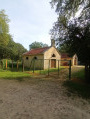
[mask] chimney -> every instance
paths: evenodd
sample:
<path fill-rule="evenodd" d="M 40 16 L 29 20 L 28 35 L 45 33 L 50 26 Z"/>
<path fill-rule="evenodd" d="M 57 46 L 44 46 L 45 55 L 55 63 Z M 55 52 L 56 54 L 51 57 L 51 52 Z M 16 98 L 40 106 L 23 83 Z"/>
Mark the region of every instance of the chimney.
<path fill-rule="evenodd" d="M 55 40 L 53 39 L 51 39 L 51 46 L 55 47 Z"/>
<path fill-rule="evenodd" d="M 30 44 L 29 46 L 29 52 L 31 49 Z"/>

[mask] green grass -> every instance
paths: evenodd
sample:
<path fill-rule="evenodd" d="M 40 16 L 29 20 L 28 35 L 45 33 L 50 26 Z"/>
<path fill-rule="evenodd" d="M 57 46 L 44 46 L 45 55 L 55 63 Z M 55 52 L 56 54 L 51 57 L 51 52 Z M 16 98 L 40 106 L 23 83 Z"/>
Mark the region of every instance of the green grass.
<path fill-rule="evenodd" d="M 90 99 L 90 85 L 86 84 L 82 84 L 71 81 L 66 81 L 66 83 L 65 81 L 63 85 L 66 87 L 67 87 L 68 92 L 66 93 L 68 94 L 69 91 L 69 96 L 72 95 L 77 95 L 81 97 L 86 99 Z"/>
<path fill-rule="evenodd" d="M 90 99 L 90 85 L 86 83 L 84 79 L 85 73 L 84 72 L 84 68 L 73 68 L 72 71 L 72 80 L 70 81 L 66 81 L 62 84 L 67 88 L 67 94 L 68 96 L 75 95 L 76 96 L 77 95 L 81 97 L 86 99 Z"/>
<path fill-rule="evenodd" d="M 8 70 L 4 70 L 0 69 L 0 78 L 2 78 L 7 79 L 5 78 L 9 79 L 18 78 L 24 78 L 32 76 L 29 74 L 33 72 L 34 71 L 25 72 L 17 71 L 19 72 L 14 71 L 14 68 L 13 71 Z M 48 70 L 41 70 L 41 74 L 47 74 L 48 72 Z M 59 69 L 50 69 L 49 72 L 54 72 L 58 70 Z M 36 70 L 35 73 L 40 73 L 40 70 Z"/>
<path fill-rule="evenodd" d="M 83 79 L 84 81 L 85 74 L 84 69 L 81 69 L 81 70 L 73 72 L 72 73 L 72 78 L 74 78 Z"/>
<path fill-rule="evenodd" d="M 29 69 L 26 69 L 23 73 L 21 68 L 20 70 L 19 68 L 18 72 L 17 70 L 14 66 L 13 70 L 10 68 L 9 68 L 6 70 L 0 69 L 0 78 L 2 78 L 7 79 L 5 78 L 9 79 L 18 78 L 23 78 L 30 77 L 32 75 L 33 71 L 34 70 L 29 71 Z M 44 73 L 45 75 L 48 74 L 48 69 L 46 70 L 35 70 L 34 73 L 41 74 L 43 75 Z M 53 69 L 49 69 L 49 73 L 52 72 L 58 72 L 58 69 L 58 68 L 51 68 Z M 59 70 L 62 70 L 64 68 L 60 68 Z"/>
<path fill-rule="evenodd" d="M 25 72 L 13 72 L 5 70 L 2 71 L 0 71 L 0 78 L 9 79 L 24 78 L 29 77 L 30 77 L 30 74 L 29 74 Z"/>
<path fill-rule="evenodd" d="M 34 71 L 35 73 L 44 74 L 48 74 L 48 69 L 44 70 L 36 70 Z M 59 68 L 51 68 L 53 69 L 49 69 L 49 73 L 52 72 L 58 72 L 58 69 Z M 62 69 L 61 67 L 59 70 L 61 71 Z M 33 72 L 33 71 L 29 71 L 32 72 Z"/>
<path fill-rule="evenodd" d="M 13 71 L 8 70 L 4 70 L 0 69 L 0 78 L 8 79 L 21 78 L 31 77 L 31 75 L 33 71 L 27 71 L 23 72 L 19 71 L 17 72 L 13 70 Z M 44 74 L 48 74 L 48 70 L 41 70 L 41 73 L 40 70 L 35 70 L 34 73 L 36 73 L 41 74 L 39 73 Z M 49 69 L 49 72 L 57 72 L 59 70 L 55 68 L 53 69 Z M 60 68 L 60 70 L 61 70 L 61 69 Z M 30 75 L 30 73 L 31 73 L 31 74 Z"/>

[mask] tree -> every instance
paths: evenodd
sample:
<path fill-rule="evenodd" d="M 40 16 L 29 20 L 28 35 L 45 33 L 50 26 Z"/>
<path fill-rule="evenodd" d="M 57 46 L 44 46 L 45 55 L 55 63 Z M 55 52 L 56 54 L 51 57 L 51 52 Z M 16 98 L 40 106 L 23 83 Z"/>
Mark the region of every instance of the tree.
<path fill-rule="evenodd" d="M 9 20 L 7 15 L 6 15 L 4 10 L 1 10 L 0 13 L 0 45 L 7 45 L 9 40 L 9 25 L 8 24 L 10 20 Z"/>
<path fill-rule="evenodd" d="M 29 46 L 30 49 L 42 48 L 43 47 L 48 47 L 48 45 L 46 44 L 41 43 L 43 42 L 35 42 L 37 41 L 34 42 L 31 44 Z"/>
<path fill-rule="evenodd" d="M 52 31 L 51 29 L 51 34 L 54 39 L 59 43 L 59 46 L 63 46 L 66 45 L 66 49 L 71 55 L 75 53 L 77 53 L 77 54 L 79 58 L 85 65 L 85 71 L 86 79 L 89 80 L 90 78 L 90 46 L 90 1 L 86 0 L 66 0 L 68 1 L 62 0 L 52 0 L 51 3 L 52 5 L 56 5 L 56 11 L 58 14 L 58 18 L 54 25 Z M 82 11 L 80 15 L 77 17 L 76 18 L 76 13 L 79 12 L 80 9 Z"/>
<path fill-rule="evenodd" d="M 59 38 L 60 40 L 60 36 L 62 38 L 66 37 L 66 36 L 68 32 L 67 32 L 69 24 L 72 22 L 73 23 L 77 13 L 81 11 L 81 14 L 80 19 L 85 22 L 86 21 L 88 20 L 86 19 L 90 19 L 90 1 L 88 0 L 53 0 L 49 3 L 51 3 L 52 7 L 56 6 L 56 11 L 58 15 L 58 18 L 56 23 L 55 21 L 52 31 L 51 29 L 51 33 L 52 37 L 55 37 L 55 39 Z"/>
<path fill-rule="evenodd" d="M 66 53 L 69 49 L 70 48 L 66 46 L 68 45 L 64 43 L 65 44 L 61 44 L 57 46 L 57 47 L 61 54 L 62 53 Z"/>
<path fill-rule="evenodd" d="M 16 51 L 16 55 L 15 59 L 17 60 L 21 60 L 22 58 L 22 54 L 28 51 L 19 43 L 16 43 L 16 47 L 14 48 L 18 49 Z"/>
<path fill-rule="evenodd" d="M 9 20 L 7 15 L 6 15 L 4 10 L 1 10 L 0 13 L 0 58 L 7 57 L 8 56 L 10 51 L 7 46 L 9 41 L 10 36 L 9 33 L 9 25 L 8 24 L 10 20 Z"/>
<path fill-rule="evenodd" d="M 67 19 L 70 19 L 72 15 L 72 17 L 74 17 L 78 10 L 79 11 L 81 9 L 83 9 L 84 14 L 87 10 L 88 12 L 88 10 L 90 7 L 90 1 L 88 0 L 51 0 L 51 2 L 50 2 L 52 7 L 56 6 L 56 11 L 60 17 L 63 16 L 67 17 Z"/>
<path fill-rule="evenodd" d="M 21 60 L 23 52 L 24 53 L 28 51 L 19 43 L 15 43 L 12 38 L 13 37 L 11 37 L 7 46 L 9 50 L 10 54 L 10 55 L 7 56 L 13 60 Z"/>
<path fill-rule="evenodd" d="M 0 13 L 0 59 L 7 58 L 14 59 L 12 60 L 17 60 L 21 59 L 23 53 L 27 51 L 21 44 L 17 43 L 14 42 L 12 37 L 9 32 L 9 24 L 8 24 L 10 20 L 9 21 L 8 15 L 5 14 L 5 10 L 1 10 Z"/>

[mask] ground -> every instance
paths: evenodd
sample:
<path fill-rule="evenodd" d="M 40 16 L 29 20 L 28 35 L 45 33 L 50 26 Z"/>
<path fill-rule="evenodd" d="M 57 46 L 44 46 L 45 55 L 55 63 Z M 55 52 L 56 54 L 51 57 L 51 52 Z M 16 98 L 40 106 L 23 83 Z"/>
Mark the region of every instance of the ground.
<path fill-rule="evenodd" d="M 46 77 L 39 78 L 37 77 L 32 77 L 34 78 L 19 80 L 15 80 L 0 79 L 0 119 L 90 119 L 90 104 L 89 99 L 85 99 L 77 95 L 70 94 L 65 86 L 63 85 L 64 81 L 63 79 L 59 78 L 56 79 L 54 76 L 54 78 Z"/>

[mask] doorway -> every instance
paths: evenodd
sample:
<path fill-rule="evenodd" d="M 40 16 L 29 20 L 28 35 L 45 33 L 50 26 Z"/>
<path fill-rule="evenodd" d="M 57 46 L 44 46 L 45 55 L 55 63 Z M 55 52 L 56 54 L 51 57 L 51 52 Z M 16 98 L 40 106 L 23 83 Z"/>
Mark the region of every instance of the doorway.
<path fill-rule="evenodd" d="M 77 65 L 77 59 L 75 57 L 74 61 L 74 65 Z"/>
<path fill-rule="evenodd" d="M 51 68 L 56 68 L 56 59 L 51 59 Z"/>

